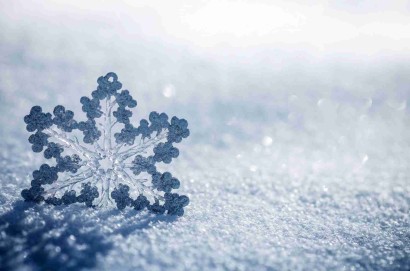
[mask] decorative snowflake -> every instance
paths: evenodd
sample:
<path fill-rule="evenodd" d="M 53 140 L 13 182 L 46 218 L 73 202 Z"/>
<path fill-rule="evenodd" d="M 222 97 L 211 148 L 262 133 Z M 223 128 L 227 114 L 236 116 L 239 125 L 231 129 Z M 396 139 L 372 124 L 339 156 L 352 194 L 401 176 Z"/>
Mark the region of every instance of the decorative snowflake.
<path fill-rule="evenodd" d="M 77 122 L 74 118 L 74 113 L 60 105 L 55 106 L 53 114 L 42 112 L 41 106 L 34 106 L 24 119 L 28 131 L 34 133 L 28 138 L 34 152 L 43 152 L 46 159 L 55 159 L 55 165 L 44 164 L 34 171 L 30 188 L 22 191 L 22 197 L 27 201 L 44 202 L 54 205 L 69 204 L 80 202 L 90 207 L 114 204 L 120 209 L 130 206 L 137 210 L 147 209 L 155 213 L 183 216 L 183 208 L 189 204 L 189 197 L 170 192 L 180 187 L 180 181 L 168 172 L 161 173 L 157 171 L 156 164 L 160 162 L 168 164 L 180 154 L 174 144 L 189 136 L 187 120 L 173 117 L 169 123 L 166 113 L 151 112 L 148 120 L 142 119 L 137 127 L 130 123 L 132 112 L 127 109 L 137 107 L 137 102 L 133 99 L 128 90 L 120 90 L 122 86 L 116 74 L 111 72 L 97 79 L 98 87 L 92 94 L 92 98 L 84 97 L 80 99 L 82 109 L 86 114 L 88 120 Z M 82 134 L 84 145 L 77 138 Z"/>

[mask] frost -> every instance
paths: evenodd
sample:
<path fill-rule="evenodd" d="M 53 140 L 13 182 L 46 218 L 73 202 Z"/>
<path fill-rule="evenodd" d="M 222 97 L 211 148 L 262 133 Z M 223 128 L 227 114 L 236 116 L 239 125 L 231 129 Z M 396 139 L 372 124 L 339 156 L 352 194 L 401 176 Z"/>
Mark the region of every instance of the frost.
<path fill-rule="evenodd" d="M 131 123 L 132 111 L 129 109 L 137 107 L 137 101 L 133 99 L 128 90 L 121 90 L 122 86 L 116 74 L 112 72 L 98 78 L 98 88 L 91 93 L 91 97 L 81 97 L 82 110 L 86 113 L 87 121 L 75 121 L 74 112 L 66 109 L 61 104 L 54 107 L 53 114 L 43 112 L 41 106 L 34 106 L 24 119 L 28 131 L 34 133 L 28 138 L 34 152 L 43 152 L 45 159 L 55 159 L 55 164 L 44 164 L 32 174 L 33 178 L 30 189 L 24 189 L 21 194 L 25 200 L 39 203 L 43 201 L 53 205 L 67 205 L 79 202 L 89 207 L 115 204 L 119 210 L 129 206 L 137 210 L 147 209 L 155 213 L 183 216 L 183 208 L 189 204 L 189 197 L 170 192 L 180 187 L 180 181 L 168 172 L 159 173 L 155 164 L 162 162 L 168 164 L 180 154 L 174 144 L 189 136 L 188 121 L 173 116 L 170 122 L 166 113 L 151 112 L 148 120 L 142 119 L 137 127 Z M 83 143 L 77 138 L 82 137 Z"/>

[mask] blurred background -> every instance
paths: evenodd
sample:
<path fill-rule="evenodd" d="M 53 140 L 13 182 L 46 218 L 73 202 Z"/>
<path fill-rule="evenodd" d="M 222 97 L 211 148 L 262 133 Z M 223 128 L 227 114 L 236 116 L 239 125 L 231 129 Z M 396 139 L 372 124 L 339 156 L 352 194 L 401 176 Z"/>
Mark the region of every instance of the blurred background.
<path fill-rule="evenodd" d="M 309 139 L 328 140 L 333 137 L 332 145 L 348 142 L 349 146 L 359 148 L 373 140 L 371 147 L 406 139 L 408 133 L 404 130 L 408 109 L 409 87 L 410 5 L 408 1 L 303 1 L 221 1 L 106 1 L 1 1 L 0 35 L 1 73 L 0 80 L 1 118 L 4 123 L 10 121 L 10 112 L 15 111 L 14 125 L 1 129 L 5 139 L 15 127 L 15 133 L 20 134 L 23 127 L 21 119 L 31 105 L 64 103 L 69 108 L 78 109 L 78 97 L 87 94 L 95 88 L 95 78 L 114 70 L 138 100 L 141 117 L 153 109 L 183 115 L 196 124 L 192 130 L 197 140 L 222 145 L 232 140 L 240 139 L 260 141 L 267 137 L 274 139 L 285 129 L 305 134 Z"/>
<path fill-rule="evenodd" d="M 181 147 L 181 155 L 174 169 L 182 179 L 183 189 L 193 199 L 186 218 L 199 222 L 198 230 L 207 226 L 194 219 L 207 217 L 215 225 L 231 221 L 232 217 L 216 217 L 210 199 L 234 211 L 241 201 L 241 209 L 260 205 L 272 210 L 271 221 L 276 221 L 269 231 L 288 229 L 298 237 L 303 232 L 312 238 L 304 241 L 289 238 L 282 234 L 266 237 L 260 227 L 251 231 L 262 240 L 274 240 L 264 251 L 277 256 L 268 266 L 290 255 L 299 255 L 300 264 L 310 264 L 317 269 L 336 266 L 321 264 L 326 257 L 332 263 L 376 270 L 405 270 L 409 265 L 409 211 L 410 111 L 410 2 L 402 0 L 350 0 L 284 1 L 278 0 L 158 1 L 15 1 L 0 1 L 0 134 L 4 169 L 16 153 L 32 161 L 23 118 L 33 105 L 40 105 L 48 112 L 59 103 L 75 111 L 79 119 L 83 119 L 79 99 L 96 88 L 96 78 L 111 71 L 117 72 L 120 80 L 139 103 L 134 115 L 136 121 L 147 116 L 153 110 L 183 117 L 189 121 L 191 136 Z M 346 251 L 332 256 L 316 240 L 323 229 L 313 227 L 327 219 L 328 230 L 337 236 L 333 241 L 334 251 Z M 319 204 L 318 199 L 326 200 L 320 207 L 325 216 L 298 212 Z M 356 225 L 358 218 L 368 217 L 368 221 L 389 221 L 387 226 Z M 306 229 L 288 221 L 291 216 L 312 222 Z M 215 242 L 231 243 L 232 254 L 237 250 L 235 241 L 217 235 Z M 319 260 L 313 260 L 303 253 L 316 245 Z M 351 236 L 362 236 L 369 246 L 365 251 Z M 19 198 L 19 189 L 2 187 L 14 199 Z M 241 200 L 217 198 L 226 193 L 236 193 Z M 369 266 L 345 257 L 356 253 Z M 278 250 L 277 240 L 291 245 L 284 252 Z M 264 254 L 258 250 L 252 263 L 259 263 Z M 373 233 L 390 233 L 377 241 Z M 338 218 L 346 219 L 346 227 L 340 229 Z M 236 236 L 240 232 L 234 228 L 226 236 Z M 263 223 L 250 213 L 250 221 Z M 282 215 L 284 225 L 274 219 Z M 28 185 L 28 180 L 21 180 L 21 186 Z M 391 250 L 379 248 L 380 242 Z M 256 238 L 241 232 L 242 237 Z"/>

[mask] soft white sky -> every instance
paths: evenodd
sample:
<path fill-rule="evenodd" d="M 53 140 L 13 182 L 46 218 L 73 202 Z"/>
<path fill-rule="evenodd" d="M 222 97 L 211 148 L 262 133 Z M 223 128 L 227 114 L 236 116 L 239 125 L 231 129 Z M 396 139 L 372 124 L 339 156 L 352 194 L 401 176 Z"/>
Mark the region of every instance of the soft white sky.
<path fill-rule="evenodd" d="M 29 23 L 49 23 L 50 27 L 80 28 L 82 24 L 101 26 L 101 31 L 112 27 L 121 33 L 123 39 L 133 39 L 134 33 L 142 33 L 148 37 L 186 44 L 203 49 L 228 48 L 250 48 L 259 46 L 284 48 L 295 47 L 321 53 L 348 52 L 370 55 L 408 54 L 410 46 L 410 1 L 383 1 L 375 0 L 355 1 L 351 0 L 327 1 L 231 1 L 227 0 L 191 1 L 161 1 L 157 0 L 143 1 L 126 0 L 122 1 L 2 1 L 1 5 L 3 20 L 8 20 L 10 24 Z"/>

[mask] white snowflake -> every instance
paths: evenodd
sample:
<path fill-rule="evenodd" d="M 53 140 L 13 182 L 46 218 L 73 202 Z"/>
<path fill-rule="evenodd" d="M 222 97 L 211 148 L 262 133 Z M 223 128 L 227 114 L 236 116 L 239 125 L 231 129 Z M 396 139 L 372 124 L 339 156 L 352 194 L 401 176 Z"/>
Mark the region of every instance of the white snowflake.
<path fill-rule="evenodd" d="M 89 207 L 109 205 L 114 202 L 120 210 L 130 205 L 138 211 L 146 208 L 155 213 L 164 213 L 181 216 L 184 212 L 183 208 L 189 203 L 188 197 L 170 191 L 179 188 L 180 182 L 168 172 L 161 173 L 157 171 L 156 163 L 162 162 L 168 164 L 180 154 L 174 144 L 189 136 L 187 120 L 174 117 L 169 122 L 166 113 L 151 112 L 148 120 L 142 119 L 137 127 L 130 122 L 132 113 L 129 109 L 137 106 L 137 102 L 133 99 L 128 90 L 121 90 L 122 86 L 115 73 L 110 73 L 97 79 L 98 85 L 91 98 L 81 97 L 82 109 L 86 114 L 88 120 L 77 122 L 74 118 L 74 113 L 60 105 L 55 106 L 53 113 L 43 113 L 41 106 L 34 106 L 24 119 L 28 131 L 34 133 L 28 138 L 34 152 L 44 152 L 44 158 L 56 160 L 55 165 L 42 164 L 39 170 L 34 171 L 30 188 L 22 191 L 23 198 L 28 201 L 41 202 L 57 205 L 83 202 Z M 77 139 L 83 137 L 84 145 Z"/>

